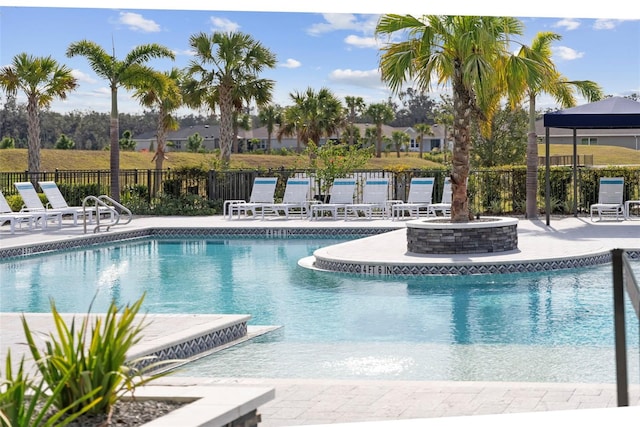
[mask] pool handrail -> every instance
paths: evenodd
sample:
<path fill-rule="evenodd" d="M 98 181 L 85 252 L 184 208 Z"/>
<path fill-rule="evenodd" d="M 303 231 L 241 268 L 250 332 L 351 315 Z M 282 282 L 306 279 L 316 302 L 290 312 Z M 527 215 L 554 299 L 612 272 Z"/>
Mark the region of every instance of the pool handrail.
<path fill-rule="evenodd" d="M 122 213 L 127 214 L 127 221 L 121 224 L 128 224 L 132 219 L 132 212 L 127 208 L 107 195 L 93 196 L 90 195 L 84 198 L 82 203 L 83 209 L 86 209 L 87 204 L 90 202 L 94 202 L 96 207 L 96 212 L 101 207 L 108 209 L 110 212 L 110 222 L 104 224 L 100 224 L 100 216 L 98 213 L 96 216 L 95 226 L 93 230 L 94 233 L 98 232 L 101 228 L 105 228 L 105 231 L 109 231 L 111 227 L 120 223 L 120 218 Z M 87 234 L 87 222 L 85 219 L 84 224 L 84 233 Z"/>

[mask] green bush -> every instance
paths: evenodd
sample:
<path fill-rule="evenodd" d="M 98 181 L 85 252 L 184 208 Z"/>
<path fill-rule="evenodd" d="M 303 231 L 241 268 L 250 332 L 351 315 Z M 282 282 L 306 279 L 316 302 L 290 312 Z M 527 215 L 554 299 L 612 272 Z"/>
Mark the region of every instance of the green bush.
<path fill-rule="evenodd" d="M 144 317 L 140 322 L 136 322 L 136 317 L 144 299 L 144 294 L 138 301 L 124 307 L 121 313 L 113 301 L 105 314 L 94 318 L 93 325 L 89 331 L 90 312 L 78 325 L 74 316 L 69 327 L 56 309 L 55 303 L 51 300 L 51 307 L 56 333 L 51 332 L 42 350 L 38 348 L 31 330 L 24 316 L 22 322 L 28 345 L 38 370 L 48 388 L 58 391 L 51 395 L 52 405 L 59 409 L 64 409 L 71 414 L 86 412 L 96 414 L 109 414 L 114 404 L 128 392 L 134 393 L 135 388 L 167 374 L 165 372 L 151 373 L 160 366 L 174 361 L 168 361 L 151 363 L 142 368 L 136 367 L 146 362 L 148 358 L 131 361 L 127 361 L 127 352 L 140 341 L 142 331 L 145 326 Z M 89 393 L 91 397 L 89 405 L 78 405 Z"/>

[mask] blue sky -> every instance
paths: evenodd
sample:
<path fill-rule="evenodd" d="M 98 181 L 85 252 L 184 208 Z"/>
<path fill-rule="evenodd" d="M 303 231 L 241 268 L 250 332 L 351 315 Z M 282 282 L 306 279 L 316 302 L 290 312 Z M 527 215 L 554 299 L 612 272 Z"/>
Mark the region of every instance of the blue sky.
<path fill-rule="evenodd" d="M 191 35 L 200 32 L 225 31 L 240 31 L 248 33 L 276 54 L 278 67 L 264 72 L 263 77 L 275 80 L 274 102 L 284 106 L 290 104 L 289 93 L 311 88 L 327 87 L 342 99 L 346 96 L 362 96 L 367 103 L 384 101 L 393 94 L 381 83 L 378 71 L 379 45 L 372 34 L 380 12 L 410 12 L 409 5 L 402 9 L 402 2 L 389 6 L 381 5 L 374 0 L 371 8 L 345 9 L 337 2 L 324 2 L 305 9 L 300 7 L 295 10 L 271 2 L 269 11 L 264 11 L 263 3 L 238 2 L 233 5 L 235 11 L 224 10 L 230 5 L 213 6 L 218 2 L 197 3 L 187 0 L 181 3 L 182 10 L 153 9 L 154 5 L 147 1 L 109 2 L 114 7 L 130 6 L 139 8 L 83 8 L 79 2 L 56 2 L 60 7 L 44 7 L 36 1 L 13 2 L 0 0 L 0 66 L 7 66 L 16 54 L 23 52 L 38 56 L 50 55 L 71 68 L 80 86 L 65 100 L 52 103 L 52 109 L 59 112 L 90 111 L 109 112 L 110 100 L 107 84 L 93 73 L 84 57 L 66 58 L 65 52 L 70 43 L 84 39 L 94 41 L 110 52 L 114 45 L 117 58 L 121 58 L 135 46 L 144 43 L 159 43 L 175 51 L 176 61 L 155 61 L 150 64 L 160 70 L 185 67 L 193 57 L 189 50 L 188 40 Z M 554 61 L 561 73 L 570 79 L 590 79 L 600 84 L 608 95 L 625 95 L 640 91 L 640 20 L 637 12 L 616 7 L 616 2 L 608 2 L 609 8 L 598 10 L 565 11 L 554 9 L 558 15 L 544 16 L 532 11 L 504 8 L 498 0 L 492 9 L 491 2 L 485 2 L 481 13 L 453 1 L 448 10 L 430 9 L 420 12 L 431 13 L 508 15 L 520 17 L 525 27 L 525 34 L 518 40 L 528 44 L 538 31 L 554 31 L 563 37 L 554 44 Z M 119 111 L 129 113 L 140 113 L 144 109 L 121 88 L 119 95 Z M 538 108 L 555 107 L 551 98 L 541 96 L 537 103 Z M 444 88 L 432 88 L 432 97 L 437 100 Z M 18 5 L 32 5 L 37 7 L 23 7 Z"/>

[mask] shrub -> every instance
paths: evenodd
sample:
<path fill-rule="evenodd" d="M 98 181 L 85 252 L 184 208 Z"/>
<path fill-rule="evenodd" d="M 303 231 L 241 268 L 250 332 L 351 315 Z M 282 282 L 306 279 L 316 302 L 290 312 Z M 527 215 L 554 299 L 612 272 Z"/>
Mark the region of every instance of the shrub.
<path fill-rule="evenodd" d="M 44 392 L 44 378 L 37 384 L 32 381 L 24 371 L 24 356 L 20 361 L 16 374 L 14 377 L 10 349 L 6 357 L 5 377 L 0 383 L 0 426 L 5 427 L 65 426 L 90 409 L 93 405 L 97 404 L 98 400 L 90 401 L 82 406 L 81 410 L 70 416 L 66 416 L 71 409 L 90 399 L 97 390 L 82 396 L 68 407 L 55 411 L 53 404 L 68 378 L 69 374 L 54 388 Z"/>
<path fill-rule="evenodd" d="M 47 386 L 57 392 L 52 395 L 52 404 L 58 409 L 69 408 L 68 413 L 75 414 L 86 411 L 95 414 L 109 414 L 116 402 L 127 392 L 133 393 L 136 387 L 143 385 L 161 376 L 166 375 L 167 371 L 144 376 L 160 366 L 174 361 L 168 361 L 151 363 L 142 368 L 137 368 L 150 358 L 128 361 L 126 354 L 141 338 L 141 333 L 145 325 L 144 318 L 136 323 L 136 317 L 144 299 L 144 294 L 138 301 L 124 307 L 121 313 L 113 301 L 104 316 L 96 316 L 89 331 L 89 312 L 77 328 L 75 316 L 68 327 L 56 308 L 55 303 L 51 300 L 51 310 L 57 335 L 51 332 L 41 351 L 37 346 L 32 332 L 23 315 L 22 322 L 28 345 L 38 370 Z M 89 409 L 84 405 L 77 405 L 88 394 L 92 395 Z"/>

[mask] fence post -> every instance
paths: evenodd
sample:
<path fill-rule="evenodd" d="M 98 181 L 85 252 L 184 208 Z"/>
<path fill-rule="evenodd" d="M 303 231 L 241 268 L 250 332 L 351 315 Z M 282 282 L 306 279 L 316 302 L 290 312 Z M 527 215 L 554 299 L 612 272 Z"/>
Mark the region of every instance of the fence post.
<path fill-rule="evenodd" d="M 613 290 L 614 302 L 614 319 L 615 341 L 616 374 L 617 394 L 617 407 L 629 406 L 628 387 L 627 360 L 626 352 L 627 348 L 626 344 L 624 292 L 623 265 L 623 249 L 612 249 Z"/>

